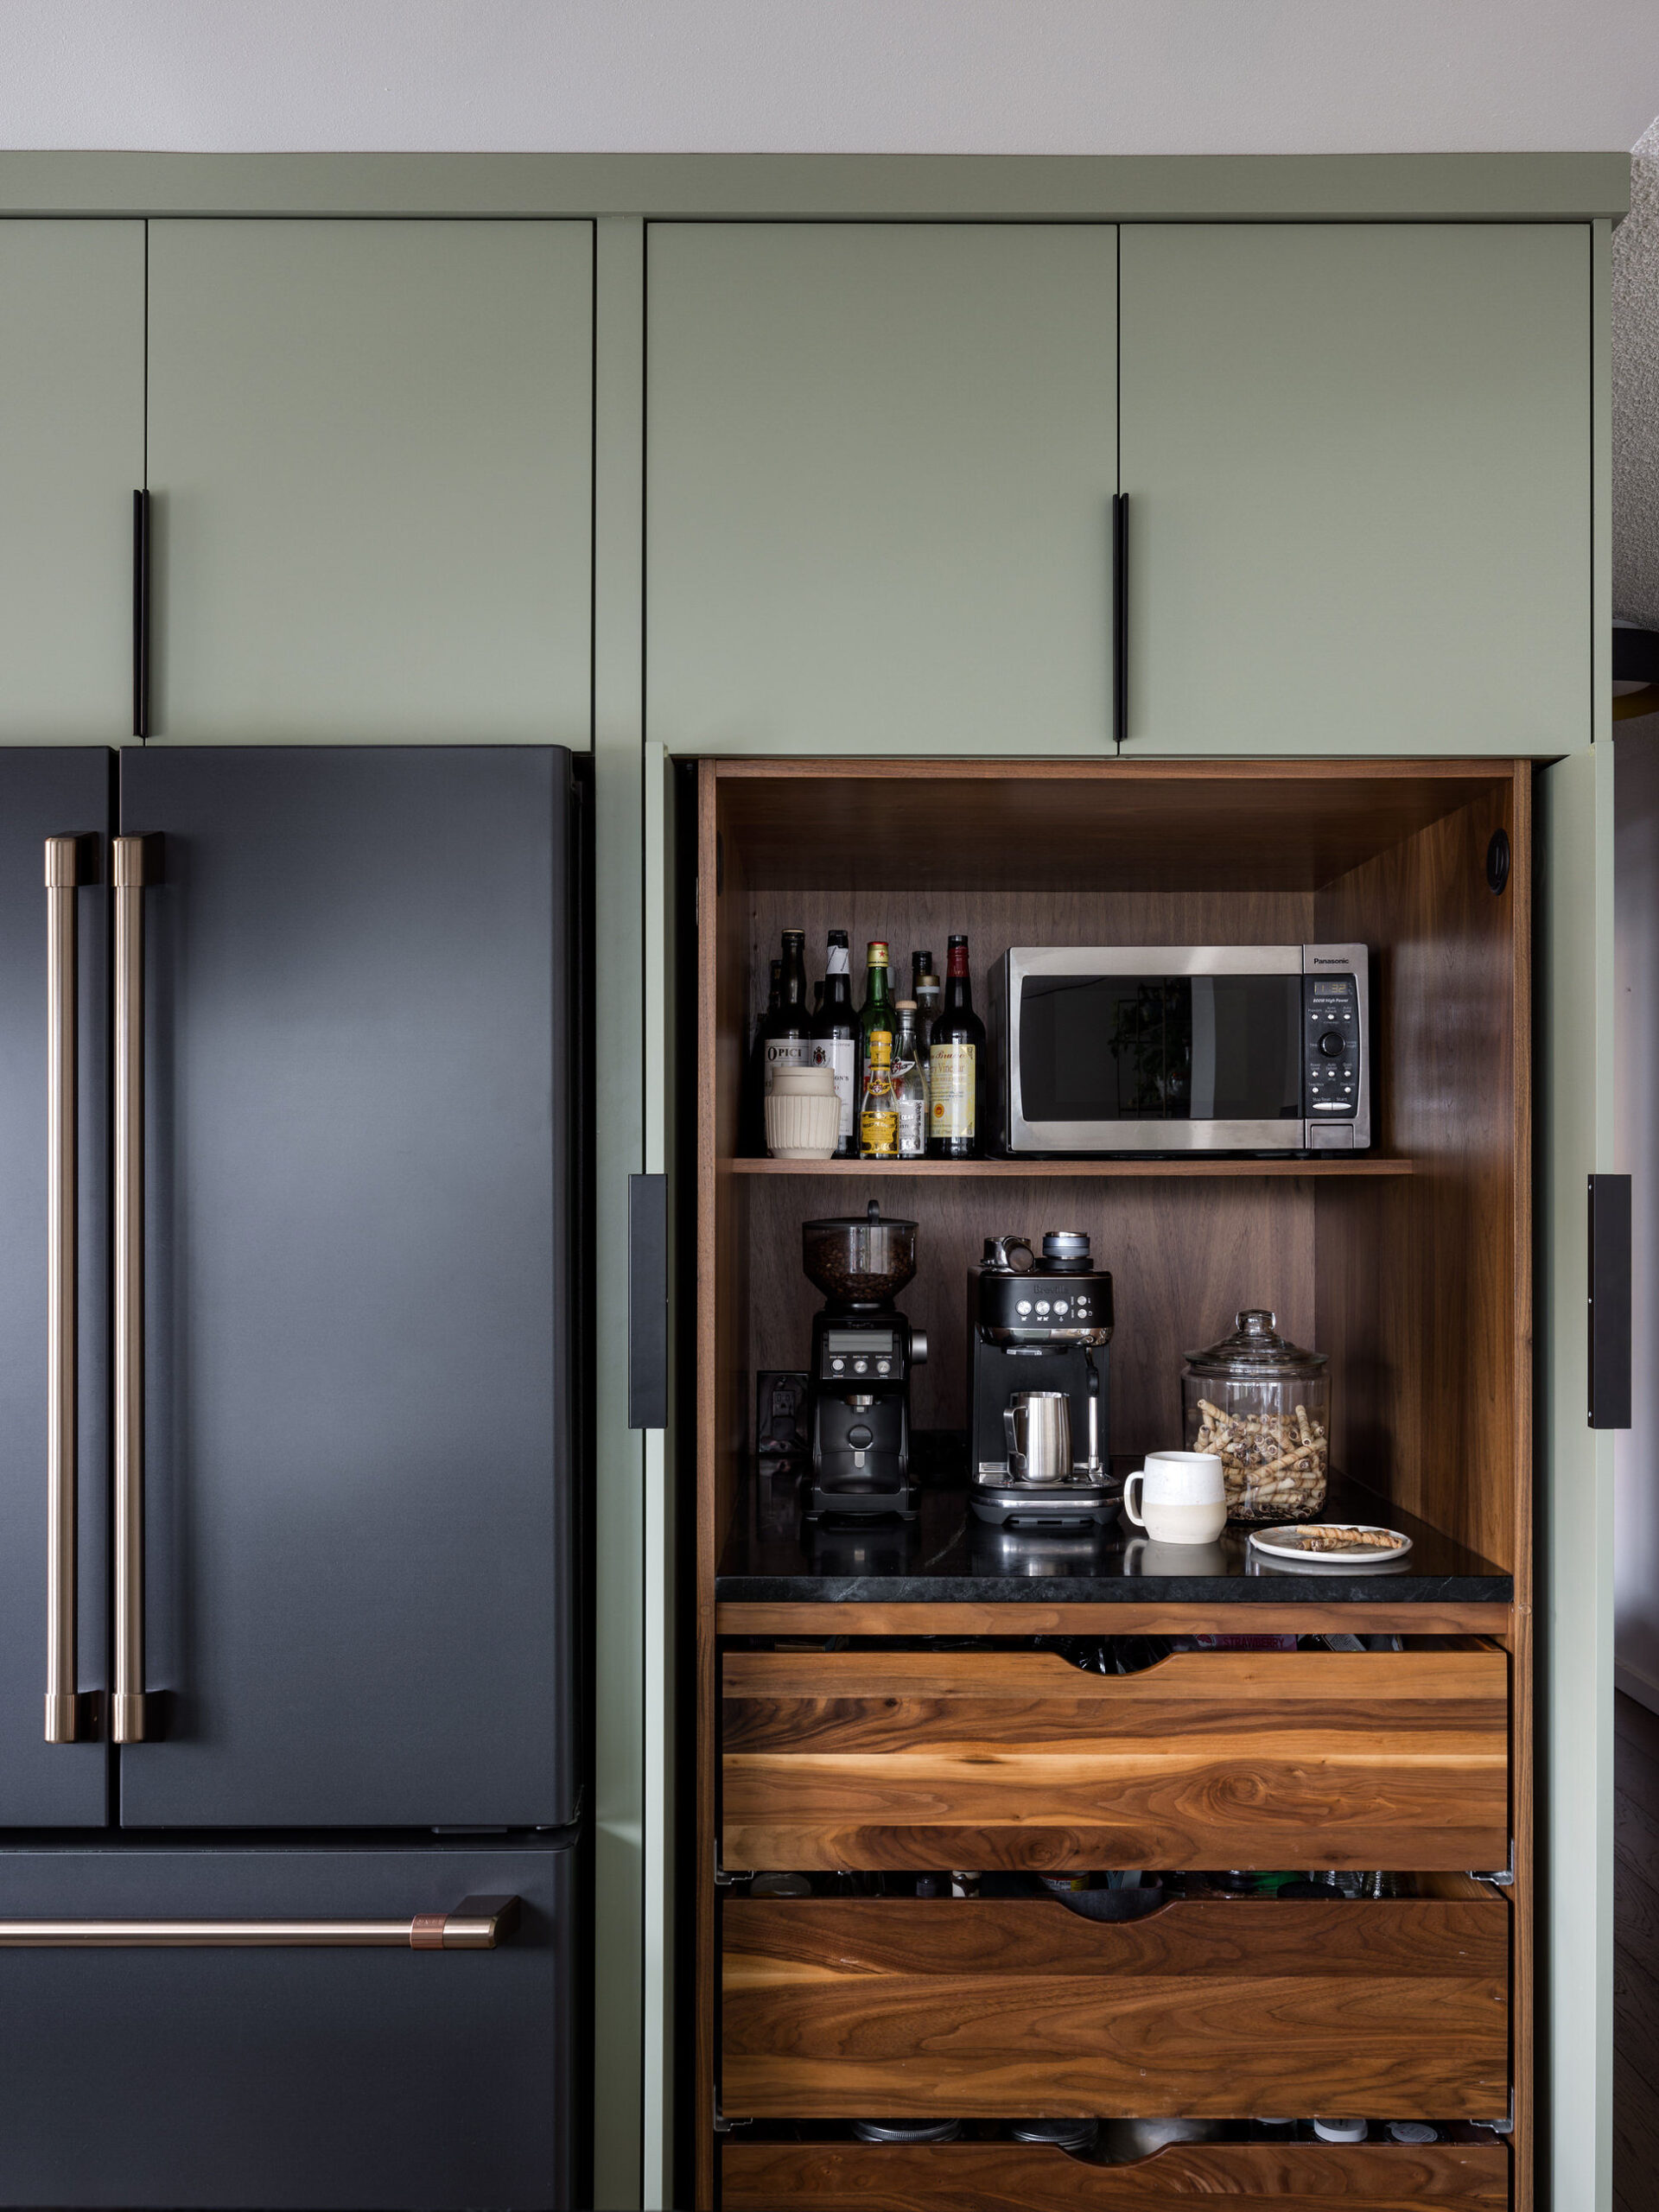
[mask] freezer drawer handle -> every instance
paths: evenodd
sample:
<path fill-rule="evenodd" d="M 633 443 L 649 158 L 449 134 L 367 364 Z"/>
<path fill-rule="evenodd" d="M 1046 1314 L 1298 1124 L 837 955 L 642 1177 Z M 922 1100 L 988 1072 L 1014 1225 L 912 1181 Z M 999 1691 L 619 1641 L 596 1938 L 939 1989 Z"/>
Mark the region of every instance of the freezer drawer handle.
<path fill-rule="evenodd" d="M 78 968 L 77 893 L 82 880 L 94 880 L 94 869 L 83 868 L 81 838 L 60 835 L 44 840 L 44 874 L 48 911 L 48 1318 L 47 1659 L 43 1737 L 48 1744 L 73 1743 L 94 1718 L 96 1698 L 78 1699 L 77 1566 L 78 1063 Z"/>
<path fill-rule="evenodd" d="M 0 1948 L 375 1948 L 423 1950 L 491 1950 L 511 1936 L 518 1924 L 521 1901 L 514 1895 L 469 1896 L 451 1912 L 401 1919 L 330 1920 L 0 1920 Z"/>
<path fill-rule="evenodd" d="M 1111 668 L 1112 735 L 1115 746 L 1120 752 L 1128 738 L 1128 495 L 1114 494 L 1111 504 L 1111 582 L 1112 601 Z"/>
<path fill-rule="evenodd" d="M 143 1405 L 143 890 L 160 880 L 160 838 L 125 836 L 114 839 L 114 1633 L 111 1733 L 118 1745 L 144 1741 Z"/>

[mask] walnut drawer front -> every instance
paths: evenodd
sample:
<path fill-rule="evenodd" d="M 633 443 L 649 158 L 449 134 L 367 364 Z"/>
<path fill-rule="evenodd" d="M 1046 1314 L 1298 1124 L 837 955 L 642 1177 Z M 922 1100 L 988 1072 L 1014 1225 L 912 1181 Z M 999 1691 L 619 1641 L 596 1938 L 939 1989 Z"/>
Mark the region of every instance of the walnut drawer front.
<path fill-rule="evenodd" d="M 1508 1660 L 1498 1647 L 1377 1653 L 1206 1651 L 1174 1654 L 1140 1675 L 1103 1678 L 1045 1650 L 728 1652 L 723 1662 L 721 1850 L 727 1866 L 764 1869 L 1341 1867 L 1446 1871 L 1503 1866 L 1510 1849 Z"/>
<path fill-rule="evenodd" d="M 1093 1923 L 1049 1900 L 736 1899 L 722 1906 L 721 2107 L 734 2117 L 1181 2115 L 1230 2118 L 1266 2111 L 1370 2112 L 1402 2118 L 1495 2120 L 1509 2112 L 1508 1906 L 1495 1896 L 1366 1901 L 1179 1898 L 1137 1923 Z"/>
<path fill-rule="evenodd" d="M 1219 2199 L 1227 2212 L 1269 2212 L 1288 2202 L 1299 2212 L 1406 2212 L 1425 2202 L 1445 2212 L 1496 2212 L 1509 2202 L 1508 2152 L 1499 2145 L 1175 2145 L 1128 2167 L 1098 2167 L 1049 2147 L 1011 2144 L 906 2145 L 733 2141 L 721 2152 L 724 2212 L 1163 2212 Z"/>

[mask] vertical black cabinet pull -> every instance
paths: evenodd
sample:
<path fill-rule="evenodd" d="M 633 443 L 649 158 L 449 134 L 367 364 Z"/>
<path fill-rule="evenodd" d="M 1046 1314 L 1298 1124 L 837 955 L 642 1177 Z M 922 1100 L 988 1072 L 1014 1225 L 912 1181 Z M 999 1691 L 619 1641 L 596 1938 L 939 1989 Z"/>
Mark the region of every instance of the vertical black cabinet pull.
<path fill-rule="evenodd" d="M 629 1426 L 632 1428 L 662 1428 L 667 1425 L 668 1315 L 666 1177 L 659 1173 L 629 1176 L 630 1268 Z"/>
<path fill-rule="evenodd" d="M 132 735 L 142 741 L 149 736 L 149 702 L 150 503 L 148 490 L 137 489 L 133 493 L 133 634 L 132 654 Z"/>
<path fill-rule="evenodd" d="M 1627 1174 L 1599 1173 L 1588 1177 L 1589 1299 L 1588 1303 L 1589 1425 L 1594 1428 L 1619 1429 L 1631 1427 L 1632 1376 L 1632 1249 L 1631 1178 Z"/>
<path fill-rule="evenodd" d="M 1114 745 L 1121 750 L 1128 736 L 1128 494 L 1117 493 L 1112 497 L 1112 732 Z"/>

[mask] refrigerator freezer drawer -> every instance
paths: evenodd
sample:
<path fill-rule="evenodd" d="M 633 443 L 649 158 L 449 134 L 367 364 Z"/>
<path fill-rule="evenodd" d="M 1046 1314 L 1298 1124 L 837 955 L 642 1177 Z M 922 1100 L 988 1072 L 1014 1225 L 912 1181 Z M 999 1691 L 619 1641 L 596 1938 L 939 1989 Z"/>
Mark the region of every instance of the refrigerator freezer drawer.
<path fill-rule="evenodd" d="M 391 1849 L 50 1849 L 0 1852 L 0 1920 L 385 1923 L 451 1915 L 465 1896 L 516 1895 L 522 1904 L 513 1931 L 493 1949 L 365 1945 L 0 1948 L 0 2016 L 15 2024 L 0 2078 L 0 2205 L 349 2211 L 451 2212 L 453 2207 L 566 2208 L 576 2201 L 573 2159 L 576 1854 L 575 1850 L 434 1845 Z"/>

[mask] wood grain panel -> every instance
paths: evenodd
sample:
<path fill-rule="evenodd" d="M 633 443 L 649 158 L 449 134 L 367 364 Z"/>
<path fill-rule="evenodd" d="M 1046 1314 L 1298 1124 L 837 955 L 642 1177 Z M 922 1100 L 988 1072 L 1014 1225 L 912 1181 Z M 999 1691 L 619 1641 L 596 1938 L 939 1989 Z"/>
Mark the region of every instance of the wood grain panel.
<path fill-rule="evenodd" d="M 728 1653 L 724 1656 L 722 1859 L 727 1866 L 804 1869 L 957 1866 L 1086 1870 L 1104 1866 L 1462 1868 L 1504 1865 L 1509 1846 L 1507 1659 L 1491 1648 L 1393 1653 L 1176 1653 L 1138 1675 L 1084 1675 L 1056 1652 Z"/>
<path fill-rule="evenodd" d="M 889 1196 L 879 1172 L 865 1178 L 731 1179 L 747 1190 L 751 1203 L 749 1326 L 757 1368 L 801 1368 L 807 1361 L 812 1314 L 820 1301 L 801 1269 L 801 1222 L 812 1217 L 861 1212 L 868 1195 L 918 1223 L 918 1274 L 899 1301 L 912 1323 L 928 1331 L 929 1362 L 912 1376 L 912 1416 L 919 1428 L 967 1428 L 967 1277 L 988 1235 L 1082 1229 L 1113 1275 L 1116 1322 L 1109 1373 L 1109 1449 L 1135 1453 L 1181 1442 L 1180 1369 L 1185 1351 L 1226 1333 L 1241 1306 L 1268 1304 L 1297 1341 L 1310 1343 L 1314 1325 L 1313 1187 L 1310 1180 L 1094 1181 L 1055 1177 L 1025 1189 L 976 1179 L 906 1181 Z M 1347 1470 L 1363 1482 L 1364 1466 Z"/>
<path fill-rule="evenodd" d="M 1058 1158 L 1012 1160 L 988 1158 L 965 1161 L 924 1160 L 886 1165 L 853 1160 L 810 1161 L 745 1157 L 721 1160 L 721 1172 L 738 1176 L 861 1178 L 877 1171 L 883 1182 L 972 1179 L 1039 1184 L 1056 1177 L 1077 1181 L 1128 1179 L 1185 1181 L 1211 1178 L 1238 1179 L 1338 1179 L 1411 1174 L 1414 1168 L 1411 1160 L 1363 1154 L 1317 1158 L 1237 1159 L 1198 1155 L 1176 1160 L 1102 1159 L 1081 1160 Z"/>
<path fill-rule="evenodd" d="M 1508 1910 L 1497 1897 L 1464 1904 L 1424 1898 L 1368 1902 L 1180 1899 L 1137 1923 L 1094 1924 L 1048 1901 L 735 1900 L 723 1906 L 722 2105 L 732 2115 L 825 2117 L 857 2113 L 1233 2116 L 1282 2106 L 1290 2083 L 1306 2108 L 1446 2118 L 1506 2118 L 1509 2106 Z"/>
<path fill-rule="evenodd" d="M 1401 1182 L 1321 1185 L 1316 1192 L 1319 1344 L 1332 1359 L 1334 1461 L 1363 1470 L 1369 1485 L 1506 1567 L 1515 1566 L 1523 1505 L 1518 1489 L 1525 1402 L 1531 1371 L 1522 949 L 1516 938 L 1528 870 L 1510 785 L 1504 784 L 1329 887 L 1316 901 L 1318 932 L 1378 946 L 1381 974 L 1375 1001 L 1382 1149 L 1412 1154 L 1419 1172 Z M 1484 880 L 1488 840 L 1500 828 L 1512 839 L 1510 887 L 1495 898 Z"/>
<path fill-rule="evenodd" d="M 1145 762 L 1048 762 L 1021 760 L 965 762 L 796 761 L 719 762 L 721 817 L 730 846 L 742 847 L 758 887 L 797 891 L 885 880 L 948 890 L 964 885 L 1043 893 L 1095 890 L 1104 881 L 1124 892 L 1186 891 L 1199 880 L 1216 891 L 1249 891 L 1263 885 L 1311 892 L 1471 800 L 1508 772 L 1506 762 L 1215 762 L 1192 768 Z M 1072 938 L 1058 934 L 1051 942 L 1181 942 L 1180 938 Z"/>
<path fill-rule="evenodd" d="M 836 2212 L 856 2206 L 860 2212 L 1154 2212 L 1219 2199 L 1228 2212 L 1269 2212 L 1288 2202 L 1300 2212 L 1405 2212 L 1426 2201 L 1447 2212 L 1491 2212 L 1509 2202 L 1509 2154 L 1501 2145 L 1173 2145 L 1135 2164 L 1103 2168 L 1048 2147 L 1003 2143 L 895 2145 L 836 2142 L 783 2144 L 739 2139 L 724 2145 L 721 2164 L 724 2212 Z"/>

